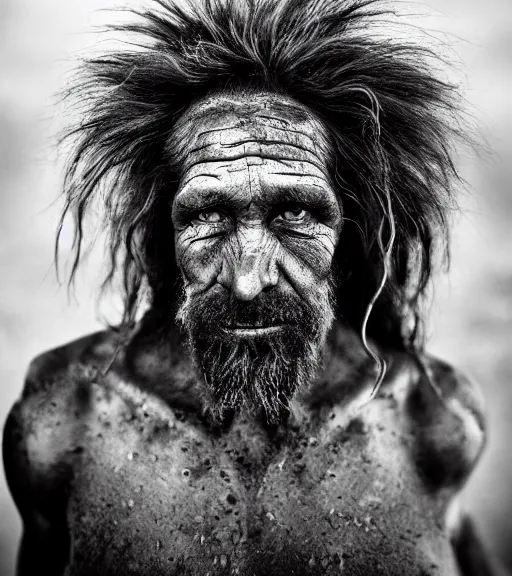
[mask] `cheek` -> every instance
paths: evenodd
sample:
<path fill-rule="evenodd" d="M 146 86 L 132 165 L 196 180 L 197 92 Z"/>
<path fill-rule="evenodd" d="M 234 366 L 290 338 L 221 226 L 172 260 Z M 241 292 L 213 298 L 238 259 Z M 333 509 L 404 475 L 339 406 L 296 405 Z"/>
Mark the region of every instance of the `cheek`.
<path fill-rule="evenodd" d="M 331 229 L 320 225 L 318 230 L 307 239 L 289 237 L 281 239 L 280 266 L 289 281 L 297 291 L 304 295 L 314 295 L 325 292 L 331 277 L 332 263 L 336 242 L 336 233 Z"/>
<path fill-rule="evenodd" d="M 328 297 L 330 285 L 333 255 L 335 246 L 334 232 L 333 236 L 329 235 L 312 239 L 290 239 L 281 242 L 280 266 L 287 282 L 291 284 L 293 289 L 307 301 L 317 305 L 321 302 L 325 303 Z"/>
<path fill-rule="evenodd" d="M 220 272 L 222 265 L 221 242 L 219 238 L 214 238 L 206 240 L 195 241 L 182 235 L 177 235 L 176 240 L 176 259 L 186 283 L 187 289 L 199 290 L 215 282 Z"/>

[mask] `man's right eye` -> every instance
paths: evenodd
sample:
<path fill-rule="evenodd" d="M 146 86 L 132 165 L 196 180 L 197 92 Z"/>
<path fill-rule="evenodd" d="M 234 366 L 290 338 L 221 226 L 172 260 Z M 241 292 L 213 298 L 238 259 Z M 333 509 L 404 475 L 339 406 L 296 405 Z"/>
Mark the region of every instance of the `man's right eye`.
<path fill-rule="evenodd" d="M 197 213 L 196 220 L 203 223 L 218 223 L 222 221 L 225 217 L 221 212 L 212 210 L 210 211 L 204 211 Z"/>

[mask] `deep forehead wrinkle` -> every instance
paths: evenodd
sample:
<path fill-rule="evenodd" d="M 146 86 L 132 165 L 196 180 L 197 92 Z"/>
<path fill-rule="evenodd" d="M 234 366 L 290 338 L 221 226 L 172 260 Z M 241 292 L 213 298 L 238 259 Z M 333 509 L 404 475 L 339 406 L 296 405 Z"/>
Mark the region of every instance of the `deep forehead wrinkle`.
<path fill-rule="evenodd" d="M 261 156 L 258 144 L 268 149 L 269 145 L 299 147 L 313 159 L 324 165 L 329 152 L 328 140 L 323 125 L 308 110 L 297 103 L 280 95 L 264 93 L 241 95 L 217 95 L 208 97 L 192 106 L 180 119 L 175 126 L 170 144 L 171 150 L 174 160 L 182 169 L 197 161 L 188 157 L 211 147 L 212 154 L 211 160 L 227 158 L 224 148 L 252 146 L 250 150 L 241 149 L 239 154 Z M 282 150 L 286 157 L 286 149 Z"/>
<path fill-rule="evenodd" d="M 285 159 L 281 154 L 278 159 L 266 158 L 251 156 L 246 156 L 233 160 L 213 162 L 197 162 L 188 167 L 180 185 L 180 189 L 186 188 L 192 181 L 199 182 L 203 184 L 207 181 L 214 185 L 222 182 L 226 174 L 246 170 L 248 166 L 256 166 L 266 161 L 266 171 L 276 184 L 283 178 L 291 179 L 295 182 L 311 183 L 321 189 L 329 185 L 329 180 L 320 166 L 306 161 L 299 161 L 296 157 L 292 159 Z"/>
<path fill-rule="evenodd" d="M 220 143 L 224 147 L 239 145 L 252 142 L 260 142 L 265 141 L 266 144 L 282 144 L 310 151 L 311 147 L 305 147 L 303 141 L 304 137 L 308 139 L 311 144 L 313 151 L 318 149 L 317 144 L 311 135 L 301 130 L 292 130 L 276 128 L 257 121 L 250 125 L 244 125 L 243 127 L 238 124 L 230 125 L 221 127 L 214 130 L 199 131 L 195 139 L 195 144 L 189 148 L 188 152 L 195 152 Z"/>
<path fill-rule="evenodd" d="M 237 124 L 202 130 L 198 130 L 197 135 L 198 139 L 206 136 L 227 130 L 232 129 L 240 125 Z M 293 129 L 290 123 L 286 122 L 286 127 L 281 128 L 276 126 L 276 130 L 282 130 L 288 133 L 301 135 L 309 139 L 313 145 L 317 144 L 311 135 L 306 132 L 299 129 Z M 277 120 L 281 120 L 267 115 L 255 114 L 255 117 L 266 119 Z"/>

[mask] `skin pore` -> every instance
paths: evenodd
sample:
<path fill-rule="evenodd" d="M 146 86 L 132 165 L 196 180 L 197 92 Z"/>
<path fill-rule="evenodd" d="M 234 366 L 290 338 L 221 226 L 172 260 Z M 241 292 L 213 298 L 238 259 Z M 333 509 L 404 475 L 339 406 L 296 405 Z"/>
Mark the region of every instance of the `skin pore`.
<path fill-rule="evenodd" d="M 176 130 L 181 170 L 179 186 L 172 209 L 177 261 L 183 275 L 185 295 L 178 316 L 188 331 L 196 361 L 213 391 L 213 403 L 228 408 L 248 407 L 252 411 L 262 405 L 270 420 L 278 414 L 277 403 L 284 408 L 297 389 L 309 384 L 315 377 L 322 347 L 333 320 L 331 265 L 342 222 L 341 206 L 330 183 L 326 163 L 328 149 L 325 131 L 318 121 L 294 103 L 274 95 L 213 96 L 197 104 L 182 118 Z M 297 363 L 297 368 L 292 370 L 289 363 Z"/>

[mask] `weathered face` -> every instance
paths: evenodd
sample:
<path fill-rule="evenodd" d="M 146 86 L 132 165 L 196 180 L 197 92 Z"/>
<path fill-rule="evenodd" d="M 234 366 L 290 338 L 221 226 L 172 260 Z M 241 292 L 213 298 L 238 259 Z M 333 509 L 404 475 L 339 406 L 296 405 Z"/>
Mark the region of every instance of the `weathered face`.
<path fill-rule="evenodd" d="M 322 125 L 293 103 L 276 96 L 260 94 L 249 96 L 209 98 L 190 110 L 175 131 L 182 177 L 172 206 L 177 261 L 183 275 L 186 294 L 179 314 L 189 332 L 196 358 L 212 390 L 214 404 L 223 408 L 262 405 L 268 414 L 276 411 L 304 380 L 313 379 L 321 347 L 332 321 L 331 282 L 331 264 L 341 225 L 341 208 L 329 181 L 326 163 L 327 143 Z"/>

